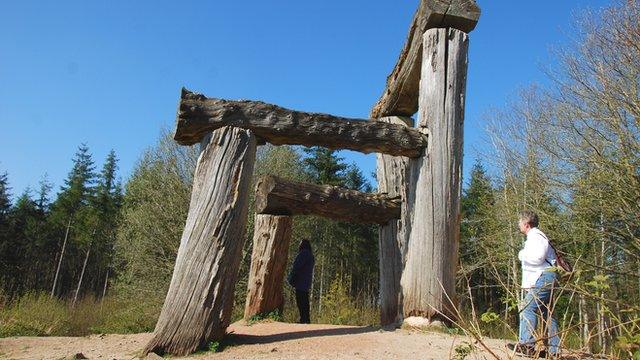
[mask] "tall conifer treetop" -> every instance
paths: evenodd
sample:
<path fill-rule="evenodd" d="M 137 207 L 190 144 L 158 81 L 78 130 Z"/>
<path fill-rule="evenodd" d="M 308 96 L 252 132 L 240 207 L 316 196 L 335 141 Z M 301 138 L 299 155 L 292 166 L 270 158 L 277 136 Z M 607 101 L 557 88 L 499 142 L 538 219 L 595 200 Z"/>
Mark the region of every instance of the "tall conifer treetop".
<path fill-rule="evenodd" d="M 344 186 L 344 173 L 347 168 L 346 164 L 342 163 L 342 158 L 336 155 L 336 151 L 321 147 L 313 147 L 303 150 L 310 156 L 304 159 L 304 163 L 316 183 L 321 184 L 339 186 Z"/>

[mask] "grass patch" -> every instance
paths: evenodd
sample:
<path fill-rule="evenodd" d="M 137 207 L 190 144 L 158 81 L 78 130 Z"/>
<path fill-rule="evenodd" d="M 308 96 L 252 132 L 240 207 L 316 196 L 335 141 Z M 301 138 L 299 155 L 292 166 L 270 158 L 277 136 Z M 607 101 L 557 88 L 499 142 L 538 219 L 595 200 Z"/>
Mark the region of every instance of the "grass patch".
<path fill-rule="evenodd" d="M 114 297 L 108 297 L 103 300 L 87 297 L 77 302 L 75 306 L 60 299 L 52 298 L 46 293 L 29 293 L 8 304 L 4 304 L 0 309 L 0 337 L 21 336 L 83 336 L 94 333 L 135 333 L 152 331 L 158 318 L 161 302 L 144 299 L 122 299 Z"/>
<path fill-rule="evenodd" d="M 162 300 L 144 299 L 139 299 L 109 298 L 100 304 L 98 311 L 100 316 L 89 329 L 91 333 L 117 333 L 122 334 L 148 332 L 153 331 L 159 315 L 162 305 Z"/>
<path fill-rule="evenodd" d="M 21 336 L 43 336 L 62 335 L 66 334 L 70 331 L 69 318 L 69 310 L 63 301 L 54 298 L 50 298 L 48 294 L 42 293 L 28 293 L 12 303 L 2 307 L 0 311 L 0 337 Z"/>

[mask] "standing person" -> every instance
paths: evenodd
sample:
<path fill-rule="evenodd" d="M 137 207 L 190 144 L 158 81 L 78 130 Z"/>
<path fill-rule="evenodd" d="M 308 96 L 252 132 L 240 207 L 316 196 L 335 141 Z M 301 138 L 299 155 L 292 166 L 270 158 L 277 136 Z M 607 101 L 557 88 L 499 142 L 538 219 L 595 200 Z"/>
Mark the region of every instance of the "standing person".
<path fill-rule="evenodd" d="M 510 344 L 509 348 L 520 354 L 531 356 L 536 355 L 535 344 L 536 340 L 534 335 L 537 325 L 538 316 L 541 316 L 548 334 L 548 351 L 550 356 L 559 356 L 559 347 L 558 324 L 552 313 L 553 309 L 552 299 L 553 295 L 553 288 L 556 282 L 557 274 L 552 268 L 556 263 L 556 255 L 546 236 L 538 227 L 539 220 L 537 214 L 531 211 L 522 211 L 519 217 L 519 229 L 526 237 L 524 248 L 519 252 L 518 257 L 522 264 L 522 281 L 521 286 L 526 293 L 519 319 L 519 340 L 517 344 Z"/>
<path fill-rule="evenodd" d="M 289 284 L 295 288 L 296 296 L 296 301 L 300 316 L 299 323 L 310 324 L 309 291 L 311 287 L 314 264 L 315 262 L 310 243 L 308 239 L 303 239 L 300 243 L 297 254 L 290 273 L 288 279 Z"/>

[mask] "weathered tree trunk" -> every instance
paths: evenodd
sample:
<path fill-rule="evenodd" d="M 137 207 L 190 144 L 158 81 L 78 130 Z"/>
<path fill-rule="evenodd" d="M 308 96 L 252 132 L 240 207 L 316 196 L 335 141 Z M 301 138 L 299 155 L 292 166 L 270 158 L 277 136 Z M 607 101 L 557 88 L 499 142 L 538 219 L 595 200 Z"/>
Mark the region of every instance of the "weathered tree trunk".
<path fill-rule="evenodd" d="M 396 157 L 389 155 L 377 154 L 377 168 L 378 192 L 393 198 L 399 197 L 402 201 L 400 218 L 396 220 L 391 220 L 385 224 L 380 226 L 379 233 L 380 313 L 381 325 L 401 324 L 402 318 L 402 290 L 400 282 L 405 259 L 406 249 L 409 234 L 410 216 L 408 209 L 407 193 L 409 176 L 408 171 L 408 157 Z M 413 126 L 412 118 L 388 117 L 378 120 L 408 126 Z"/>
<path fill-rule="evenodd" d="M 318 302 L 318 312 L 321 313 L 322 311 L 322 302 L 324 291 L 325 266 L 326 258 L 326 251 L 324 246 L 322 247 L 322 251 L 321 260 L 322 258 L 320 273 L 319 289 Z M 317 230 L 317 225 L 316 227 L 316 232 Z M 314 278 L 314 282 L 315 284 L 315 280 Z"/>
<path fill-rule="evenodd" d="M 288 250 L 291 238 L 292 228 L 292 218 L 288 216 L 280 216 L 256 214 L 255 219 L 252 256 L 248 284 L 248 290 L 245 307 L 244 319 L 248 320 L 255 315 L 267 314 L 276 310 L 282 312 L 284 300 L 283 295 L 283 282 L 288 256 Z"/>
<path fill-rule="evenodd" d="M 249 188 L 255 160 L 256 144 L 255 136 L 248 130 L 226 127 L 215 131 L 212 136 L 207 138 L 196 167 L 190 206 L 176 261 L 170 286 L 152 339 L 146 346 L 144 352 L 169 353 L 180 356 L 185 355 L 205 346 L 208 342 L 221 340 L 230 322 L 235 285 L 237 278 L 246 228 Z"/>
<path fill-rule="evenodd" d="M 233 101 L 211 98 L 183 89 L 177 119 L 177 123 L 174 138 L 179 144 L 188 145 L 196 143 L 208 132 L 224 126 L 233 126 L 251 130 L 259 137 L 275 145 L 290 145 L 321 146 L 333 149 L 349 149 L 366 153 L 373 152 L 386 153 L 400 156 L 419 157 L 422 149 L 427 146 L 427 138 L 420 132 L 408 127 L 395 124 L 357 119 L 351 119 L 324 114 L 300 112 L 257 101 Z"/>
<path fill-rule="evenodd" d="M 90 254 L 91 244 L 92 243 L 89 243 L 89 247 L 87 249 L 86 254 L 81 272 L 77 287 L 75 292 L 73 301 L 72 306 L 75 307 L 78 297 L 82 283 L 88 260 Z M 93 234 L 94 236 L 95 234 L 95 230 Z"/>
<path fill-rule="evenodd" d="M 406 41 L 398 60 L 392 72 L 387 78 L 386 86 L 380 98 L 371 111 L 371 118 L 380 118 L 386 116 L 411 116 L 418 111 L 419 86 L 421 73 L 420 73 L 423 56 L 423 35 L 428 29 L 449 27 L 461 30 L 468 33 L 474 29 L 480 16 L 480 9 L 474 0 L 421 0 L 420 5 L 413 18 Z"/>
<path fill-rule="evenodd" d="M 413 316 L 442 320 L 456 320 L 455 274 L 458 258 L 458 247 L 460 232 L 460 203 L 464 109 L 467 63 L 468 35 L 461 31 L 448 28 L 429 30 L 425 32 L 418 127 L 429 129 L 430 141 L 427 156 L 410 160 L 411 186 L 415 191 L 411 205 L 412 217 L 406 264 L 402 278 L 404 312 L 405 318 Z"/>
<path fill-rule="evenodd" d="M 109 276 L 110 274 L 110 270 L 111 269 L 107 268 L 104 282 L 102 296 L 101 298 L 101 302 L 103 302 L 106 295 L 107 288 Z"/>
<path fill-rule="evenodd" d="M 589 318 L 585 297 L 583 294 L 578 294 L 578 305 L 580 324 L 581 346 L 583 351 L 591 351 L 590 344 Z"/>
<path fill-rule="evenodd" d="M 379 194 L 364 193 L 329 185 L 319 185 L 296 182 L 269 175 L 259 178 L 256 187 L 256 198 L 255 203 L 256 213 L 276 215 L 314 215 L 341 221 L 356 223 L 373 223 L 384 224 L 393 219 L 400 218 L 400 205 L 401 201 L 398 197 L 394 198 Z"/>
<path fill-rule="evenodd" d="M 596 304 L 596 308 L 598 327 L 597 325 L 598 333 L 598 342 L 600 351 L 602 354 L 606 353 L 608 342 L 606 320 L 604 310 L 605 307 L 604 302 L 604 294 L 600 289 L 597 294 L 599 299 Z M 606 242 L 604 226 L 604 217 L 602 213 L 600 215 L 600 231 L 601 235 L 600 242 L 600 254 L 598 264 L 600 269 L 605 269 L 605 244 Z M 595 273 L 601 272 L 600 270 Z"/>
<path fill-rule="evenodd" d="M 60 256 L 56 270 L 53 284 L 50 296 L 52 299 L 55 295 L 55 293 L 59 274 L 66 247 L 66 245 L 71 225 L 71 219 L 69 219 L 67 227 Z"/>

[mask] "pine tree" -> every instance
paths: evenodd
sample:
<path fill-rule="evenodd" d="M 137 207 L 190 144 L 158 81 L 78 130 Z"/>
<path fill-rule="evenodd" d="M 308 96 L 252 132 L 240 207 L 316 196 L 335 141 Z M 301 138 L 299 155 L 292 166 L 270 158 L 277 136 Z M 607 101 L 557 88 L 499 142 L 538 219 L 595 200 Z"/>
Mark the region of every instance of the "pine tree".
<path fill-rule="evenodd" d="M 73 215 L 84 206 L 89 204 L 90 200 L 93 196 L 95 191 L 94 185 L 96 176 L 94 172 L 95 168 L 89 149 L 86 144 L 81 144 L 78 149 L 73 160 L 74 165 L 63 186 L 56 202 L 56 207 L 63 210 L 67 215 Z"/>
<path fill-rule="evenodd" d="M 368 288 L 371 292 L 377 289 L 378 282 L 371 282 L 371 279 L 377 279 L 378 263 L 377 235 L 377 231 L 378 227 L 370 224 L 356 224 L 344 223 L 340 225 L 340 237 L 344 240 L 338 242 L 338 246 L 341 256 L 341 260 L 345 262 L 351 284 L 349 289 L 354 296 L 363 289 Z M 344 186 L 350 189 L 363 192 L 372 192 L 372 186 L 362 173 L 355 163 L 349 165 L 344 173 Z"/>
<path fill-rule="evenodd" d="M 96 188 L 96 192 L 95 205 L 98 211 L 106 218 L 114 218 L 121 201 L 122 194 L 121 189 L 116 182 L 117 160 L 116 153 L 112 149 L 108 155 L 98 180 L 98 184 Z"/>
<path fill-rule="evenodd" d="M 10 253 L 12 250 L 11 245 L 11 241 L 13 237 L 11 233 L 11 228 L 9 218 L 11 207 L 10 190 L 8 182 L 8 175 L 6 172 L 0 175 L 0 279 L 5 295 L 9 291 L 7 284 L 10 275 L 10 265 L 12 254 Z"/>
<path fill-rule="evenodd" d="M 469 183 L 468 187 L 463 191 L 463 195 L 461 201 L 461 207 L 463 220 L 461 230 L 463 239 L 471 241 L 482 237 L 482 232 L 487 227 L 485 223 L 493 211 L 492 207 L 495 201 L 494 196 L 494 190 L 491 184 L 491 179 L 489 178 L 483 165 L 479 159 L 477 159 L 471 171 Z"/>
<path fill-rule="evenodd" d="M 36 283 L 37 279 L 34 269 L 38 259 L 39 251 L 35 238 L 37 234 L 37 220 L 38 212 L 36 202 L 32 199 L 30 194 L 31 190 L 28 187 L 17 200 L 10 216 L 12 229 L 12 237 L 10 240 L 11 254 L 8 260 L 10 277 L 7 279 L 11 288 L 9 295 L 13 296 L 20 295 L 28 290 L 36 288 Z"/>
<path fill-rule="evenodd" d="M 469 184 L 463 193 L 462 208 L 469 214 L 474 214 L 481 210 L 482 205 L 487 202 L 482 200 L 489 200 L 492 204 L 493 200 L 493 188 L 491 184 L 491 180 L 487 174 L 485 168 L 480 159 L 476 159 L 473 167 L 470 173 L 470 177 Z"/>
<path fill-rule="evenodd" d="M 90 282 L 89 287 L 95 292 L 104 294 L 108 285 L 108 278 L 114 274 L 112 268 L 117 222 L 118 224 L 118 215 L 122 202 L 123 195 L 121 185 L 116 181 L 117 161 L 115 151 L 111 150 L 106 159 L 99 177 L 96 189 L 96 194 L 93 205 L 97 217 L 98 217 L 94 236 L 95 240 L 91 245 L 94 255 L 94 261 L 90 264 L 88 281 Z"/>
<path fill-rule="evenodd" d="M 26 291 L 39 290 L 49 286 L 47 282 L 52 263 L 49 255 L 55 249 L 48 236 L 49 232 L 46 221 L 48 200 L 47 192 L 50 187 L 46 181 L 42 181 L 38 201 L 34 200 L 31 195 L 31 190 L 28 188 L 18 197 L 14 206 L 10 207 L 8 200 L 6 174 L 0 177 L 0 201 L 3 205 L 0 214 L 0 255 L 0 281 L 5 295 L 9 298 L 14 298 L 21 295 Z"/>
<path fill-rule="evenodd" d="M 0 242 L 8 241 L 7 240 L 10 234 L 9 233 L 10 229 L 9 218 L 11 207 L 10 190 L 8 182 L 8 174 L 5 172 L 4 174 L 0 174 Z"/>
<path fill-rule="evenodd" d="M 55 262 L 51 261 L 51 254 L 56 254 L 58 240 L 54 234 L 51 224 L 48 220 L 50 213 L 50 192 L 52 188 L 52 184 L 48 181 L 46 173 L 39 182 L 39 189 L 34 200 L 36 205 L 36 212 L 33 218 L 33 229 L 32 241 L 34 241 L 37 254 L 34 254 L 34 266 L 33 275 L 36 280 L 33 284 L 34 288 L 41 290 L 49 290 L 53 279 L 51 275 L 55 267 Z"/>
<path fill-rule="evenodd" d="M 471 171 L 468 186 L 464 189 L 461 201 L 462 216 L 460 246 L 460 260 L 465 278 L 463 284 L 464 288 L 459 291 L 460 295 L 469 293 L 465 286 L 471 286 L 471 292 L 476 308 L 483 309 L 490 306 L 495 299 L 496 295 L 488 291 L 486 285 L 494 282 L 486 262 L 487 258 L 484 253 L 488 243 L 493 243 L 496 225 L 495 218 L 495 198 L 494 189 L 483 165 L 477 158 Z"/>
<path fill-rule="evenodd" d="M 372 192 L 372 186 L 364 176 L 360 170 L 355 163 L 348 166 L 344 175 L 344 184 L 347 188 L 363 192 Z"/>
<path fill-rule="evenodd" d="M 37 202 L 37 206 L 40 212 L 46 213 L 49 209 L 50 201 L 49 194 L 53 187 L 49 181 L 46 174 L 45 174 L 39 183 L 39 188 Z"/>
<path fill-rule="evenodd" d="M 344 186 L 344 173 L 347 168 L 346 164 L 342 163 L 342 158 L 337 156 L 334 150 L 320 147 L 314 147 L 303 150 L 310 156 L 304 159 L 304 163 L 314 182 L 319 184 L 340 186 Z"/>
<path fill-rule="evenodd" d="M 312 242 L 316 260 L 316 273 L 313 287 L 317 288 L 318 309 L 322 308 L 322 297 L 335 276 L 342 275 L 341 271 L 344 267 L 344 258 L 339 256 L 343 252 L 341 248 L 344 244 L 344 236 L 341 232 L 340 226 L 334 222 L 324 218 L 316 218 L 313 222 Z M 312 181 L 318 184 L 340 186 L 344 186 L 344 172 L 347 168 L 346 164 L 342 163 L 343 159 L 337 156 L 335 151 L 320 147 L 304 148 L 304 152 L 308 155 L 303 161 Z"/>
<path fill-rule="evenodd" d="M 316 272 L 314 286 L 319 302 L 318 307 L 322 308 L 321 300 L 328 287 L 336 278 L 343 277 L 350 279 L 349 287 L 352 294 L 362 293 L 366 290 L 371 293 L 377 293 L 377 281 L 372 282 L 370 278 L 377 278 L 378 265 L 377 256 L 376 226 L 358 224 L 338 223 L 325 219 L 314 219 L 311 238 L 316 256 Z M 319 184 L 339 186 L 366 192 L 371 192 L 372 188 L 359 169 L 353 165 L 348 165 L 343 162 L 343 158 L 337 156 L 335 151 L 320 147 L 304 149 L 308 156 L 303 161 L 312 181 Z"/>
<path fill-rule="evenodd" d="M 98 222 L 95 209 L 90 206 L 94 201 L 95 193 L 95 166 L 86 144 L 81 144 L 73 159 L 73 167 L 63 185 L 57 199 L 52 206 L 50 221 L 54 230 L 54 236 L 60 240 L 57 257 L 57 263 L 51 295 L 58 294 L 58 287 L 63 295 L 73 288 L 72 279 L 79 277 L 83 262 L 86 249 L 91 243 L 96 233 Z"/>
<path fill-rule="evenodd" d="M 8 214 L 11 207 L 10 192 L 9 194 L 10 189 L 8 183 L 8 174 L 5 172 L 4 174 L 0 174 L 0 221 L 4 220 Z"/>

